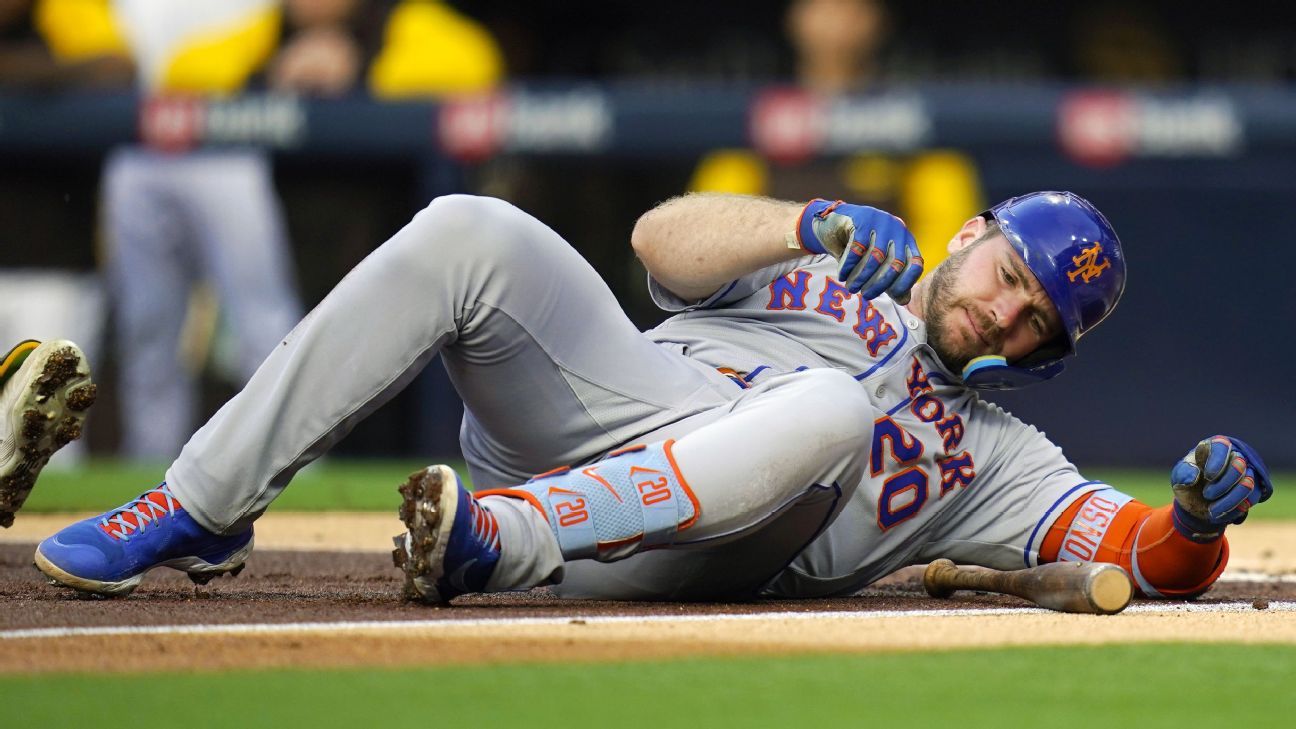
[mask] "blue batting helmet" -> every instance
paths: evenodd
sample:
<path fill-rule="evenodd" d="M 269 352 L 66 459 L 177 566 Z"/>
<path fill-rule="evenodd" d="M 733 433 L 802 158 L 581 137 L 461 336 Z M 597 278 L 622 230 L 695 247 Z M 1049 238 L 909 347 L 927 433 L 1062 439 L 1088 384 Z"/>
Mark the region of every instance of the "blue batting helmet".
<path fill-rule="evenodd" d="M 1059 340 L 1010 365 L 1000 356 L 977 357 L 964 369 L 963 378 L 970 386 L 985 389 L 1010 389 L 1045 380 L 1057 375 L 1064 369 L 1063 358 L 1074 353 L 1076 342 L 1114 309 L 1124 289 L 1127 268 L 1120 242 L 1108 220 L 1088 201 L 1073 193 L 1048 191 L 1028 194 L 1001 202 L 981 215 L 998 223 L 1002 232 L 1035 276 L 1058 311 L 1064 332 Z"/>

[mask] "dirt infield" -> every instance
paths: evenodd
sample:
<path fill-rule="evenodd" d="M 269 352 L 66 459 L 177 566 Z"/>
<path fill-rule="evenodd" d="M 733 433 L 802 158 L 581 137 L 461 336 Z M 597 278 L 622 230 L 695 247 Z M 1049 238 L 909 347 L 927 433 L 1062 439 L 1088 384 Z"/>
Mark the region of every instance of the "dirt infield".
<path fill-rule="evenodd" d="M 0 673 L 79 670 L 194 670 L 273 666 L 423 665 L 544 660 L 593 660 L 782 652 L 898 650 L 1004 645 L 1124 642 L 1134 640 L 1216 640 L 1296 643 L 1296 582 L 1259 576 L 1220 583 L 1195 605 L 1235 604 L 1232 612 L 1186 612 L 1182 604 L 1140 600 L 1122 615 L 1107 617 L 1061 615 L 1030 610 L 1024 600 L 989 594 L 959 593 L 950 601 L 934 601 L 923 594 L 917 569 L 902 571 L 852 598 L 734 604 L 617 603 L 558 600 L 544 591 L 460 598 L 452 607 L 431 608 L 401 602 L 400 576 L 375 536 L 390 537 L 390 518 L 316 515 L 259 524 L 259 549 L 242 575 L 198 588 L 177 572 L 158 570 L 129 599 L 86 599 L 46 585 L 31 564 L 34 540 L 0 544 Z M 1256 543 L 1235 538 L 1233 563 L 1274 575 L 1292 571 L 1291 525 L 1255 530 Z M 349 551 L 320 551 L 308 525 L 338 518 L 373 524 L 345 530 L 363 542 L 341 545 Z M 6 539 L 27 539 L 27 532 L 12 531 Z M 27 530 L 49 527 L 30 519 Z M 950 610 L 974 610 L 981 614 L 956 614 Z"/>

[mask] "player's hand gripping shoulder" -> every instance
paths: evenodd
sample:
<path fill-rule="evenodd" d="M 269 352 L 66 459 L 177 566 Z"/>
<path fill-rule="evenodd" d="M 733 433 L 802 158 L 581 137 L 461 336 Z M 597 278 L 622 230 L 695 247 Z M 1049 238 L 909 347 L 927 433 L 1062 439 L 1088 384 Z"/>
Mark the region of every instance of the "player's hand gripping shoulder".
<path fill-rule="evenodd" d="M 1174 493 L 1174 525 L 1179 532 L 1193 541 L 1208 541 L 1219 537 L 1226 525 L 1244 522 L 1251 507 L 1266 500 L 1272 495 L 1273 489 L 1267 468 L 1254 448 L 1236 438 L 1218 435 L 1202 441 L 1171 469 L 1171 480 Z"/>
<path fill-rule="evenodd" d="M 910 290 L 923 272 L 923 261 L 914 238 L 900 219 L 886 212 L 867 206 L 816 199 L 807 204 L 800 216 L 795 234 L 797 243 L 808 252 L 832 255 L 840 262 L 838 277 L 852 293 L 860 293 L 865 299 L 873 299 L 885 292 L 902 304 L 907 302 Z"/>

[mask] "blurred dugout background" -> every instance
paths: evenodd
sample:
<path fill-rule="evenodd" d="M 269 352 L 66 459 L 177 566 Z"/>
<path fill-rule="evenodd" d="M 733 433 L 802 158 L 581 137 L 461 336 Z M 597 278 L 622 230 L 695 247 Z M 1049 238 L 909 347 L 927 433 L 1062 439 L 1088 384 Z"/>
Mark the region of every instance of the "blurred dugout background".
<path fill-rule="evenodd" d="M 591 260 L 641 327 L 658 322 L 627 241 L 636 216 L 658 201 L 690 189 L 720 189 L 790 198 L 842 197 L 885 207 L 906 217 L 932 263 L 960 222 L 1001 198 L 1035 189 L 1071 189 L 1093 200 L 1112 220 L 1128 249 L 1130 285 L 1115 316 L 1084 341 L 1066 376 L 1031 390 L 992 398 L 1050 434 L 1080 465 L 1165 466 L 1205 434 L 1225 431 L 1251 440 L 1275 467 L 1296 468 L 1296 405 L 1287 380 L 1296 297 L 1288 283 L 1289 235 L 1296 225 L 1296 27 L 1259 4 L 1079 1 L 926 3 L 829 0 L 652 3 L 383 0 L 156 0 L 176 10 L 169 26 L 147 0 L 0 0 L 0 341 L 72 335 L 91 352 L 104 395 L 87 438 L 91 452 L 169 458 L 125 447 L 131 409 L 123 406 L 123 294 L 105 276 L 120 245 L 105 228 L 104 161 L 123 147 L 159 157 L 250 152 L 272 163 L 271 218 L 281 220 L 289 266 L 285 285 L 304 309 L 314 305 L 345 272 L 437 194 L 464 191 L 502 196 L 546 221 Z M 211 251 L 192 245 L 204 233 L 180 204 L 171 226 L 184 296 L 182 326 L 165 346 L 196 387 L 192 429 L 239 387 L 248 347 L 216 272 Z M 340 446 L 341 455 L 430 457 L 455 453 L 459 404 L 436 366 Z M 160 288 L 140 270 L 133 285 Z"/>

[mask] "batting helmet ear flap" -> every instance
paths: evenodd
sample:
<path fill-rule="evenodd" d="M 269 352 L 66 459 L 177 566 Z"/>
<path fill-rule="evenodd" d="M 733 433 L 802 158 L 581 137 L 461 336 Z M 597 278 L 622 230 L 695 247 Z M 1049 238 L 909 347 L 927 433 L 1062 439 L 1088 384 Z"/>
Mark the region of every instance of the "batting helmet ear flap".
<path fill-rule="evenodd" d="M 1064 335 L 1060 335 L 1014 363 L 1017 367 L 1030 368 L 1060 360 L 1072 352 Z"/>
<path fill-rule="evenodd" d="M 996 355 L 988 355 L 972 359 L 965 367 L 962 374 L 963 382 L 970 387 L 987 390 L 1001 390 L 1016 389 L 1047 380 L 1059 374 L 1065 367 L 1065 363 L 1060 359 L 1055 359 L 1033 367 L 1008 364 L 1004 357 Z"/>

